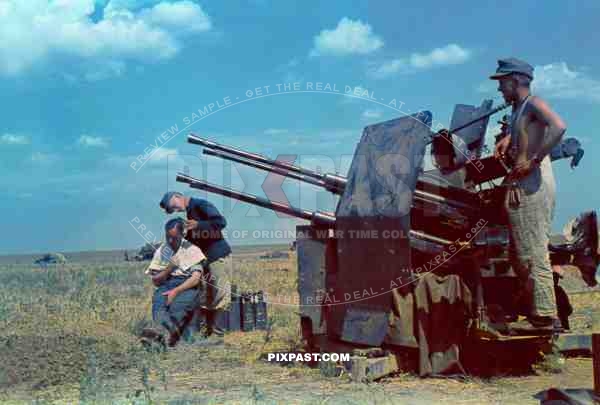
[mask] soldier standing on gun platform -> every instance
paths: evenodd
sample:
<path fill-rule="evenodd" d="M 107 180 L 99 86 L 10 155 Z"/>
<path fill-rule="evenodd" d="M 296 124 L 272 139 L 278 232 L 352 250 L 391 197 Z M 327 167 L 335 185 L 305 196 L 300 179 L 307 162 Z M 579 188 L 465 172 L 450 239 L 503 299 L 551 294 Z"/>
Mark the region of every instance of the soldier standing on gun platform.
<path fill-rule="evenodd" d="M 230 247 L 223 237 L 222 232 L 226 225 L 226 220 L 212 203 L 203 199 L 188 197 L 178 192 L 166 192 L 160 203 L 160 207 L 168 214 L 185 211 L 187 215 L 186 228 L 187 232 L 186 239 L 199 247 L 205 254 L 208 262 L 206 279 L 208 298 L 208 312 L 206 317 L 207 331 L 207 338 L 204 342 L 208 344 L 218 344 L 222 343 L 225 330 L 227 326 L 227 310 L 231 302 L 230 291 L 230 281 L 232 265 Z"/>
<path fill-rule="evenodd" d="M 540 98 L 530 94 L 530 84 L 533 79 L 533 66 L 514 57 L 498 61 L 498 68 L 490 79 L 499 81 L 498 91 L 502 93 L 505 101 L 513 104 L 513 112 L 509 128 L 510 134 L 497 142 L 495 149 L 495 156 L 503 160 L 507 153 L 512 162 L 512 169 L 503 182 L 507 187 L 506 207 L 509 221 L 511 263 L 524 284 L 524 292 L 529 304 L 527 321 L 515 322 L 510 325 L 514 331 L 525 333 L 554 330 L 557 313 L 552 271 L 549 259 L 548 244 L 555 199 L 555 184 L 549 154 L 553 147 L 560 142 L 566 130 L 566 126 L 562 119 Z"/>

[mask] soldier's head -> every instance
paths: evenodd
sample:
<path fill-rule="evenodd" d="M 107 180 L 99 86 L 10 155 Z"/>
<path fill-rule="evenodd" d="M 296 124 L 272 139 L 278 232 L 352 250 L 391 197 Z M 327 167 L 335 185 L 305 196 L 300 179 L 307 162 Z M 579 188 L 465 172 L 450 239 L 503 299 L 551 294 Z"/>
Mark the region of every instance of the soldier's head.
<path fill-rule="evenodd" d="M 182 241 L 184 236 L 185 226 L 185 221 L 181 218 L 177 217 L 169 220 L 165 225 L 165 234 L 166 240 L 168 244 L 173 250 L 173 251 L 177 251 Z"/>
<path fill-rule="evenodd" d="M 170 192 L 164 193 L 164 195 L 160 202 L 160 207 L 168 214 L 175 212 L 181 212 L 186 210 L 188 202 L 188 200 L 182 193 L 176 192 Z"/>
<path fill-rule="evenodd" d="M 515 58 L 499 59 L 496 73 L 489 77 L 490 79 L 499 81 L 498 91 L 501 92 L 505 102 L 512 103 L 518 100 L 521 95 L 529 93 L 531 81 L 533 80 L 533 67 L 526 62 Z"/>

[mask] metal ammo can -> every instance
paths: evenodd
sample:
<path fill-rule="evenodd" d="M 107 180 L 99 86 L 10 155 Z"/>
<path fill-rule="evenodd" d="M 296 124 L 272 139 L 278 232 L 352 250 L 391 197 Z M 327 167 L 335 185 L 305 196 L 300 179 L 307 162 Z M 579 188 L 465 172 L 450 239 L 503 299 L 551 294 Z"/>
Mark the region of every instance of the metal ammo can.
<path fill-rule="evenodd" d="M 256 294 L 255 315 L 255 325 L 256 329 L 261 330 L 266 330 L 268 324 L 267 319 L 267 304 L 264 299 L 264 294 L 262 290 Z"/>
<path fill-rule="evenodd" d="M 242 323 L 241 320 L 241 302 L 240 297 L 237 292 L 237 286 L 232 284 L 231 289 L 231 305 L 229 313 L 228 322 L 228 331 L 240 331 Z"/>
<path fill-rule="evenodd" d="M 254 330 L 254 306 L 252 300 L 252 293 L 247 292 L 242 295 L 242 331 L 249 331 Z"/>

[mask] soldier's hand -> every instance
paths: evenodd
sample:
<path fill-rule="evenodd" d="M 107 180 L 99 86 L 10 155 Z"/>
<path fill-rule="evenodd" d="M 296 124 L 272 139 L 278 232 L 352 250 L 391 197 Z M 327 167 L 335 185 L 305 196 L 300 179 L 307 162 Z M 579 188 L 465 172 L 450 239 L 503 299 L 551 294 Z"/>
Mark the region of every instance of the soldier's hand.
<path fill-rule="evenodd" d="M 175 288 L 164 293 L 162 293 L 162 295 L 167 297 L 167 305 L 171 305 L 175 299 L 178 293 L 178 292 Z"/>
<path fill-rule="evenodd" d="M 494 156 L 497 159 L 504 159 L 505 156 L 508 149 L 510 145 L 510 136 L 506 136 L 503 138 L 495 145 Z"/>
<path fill-rule="evenodd" d="M 509 174 L 509 181 L 515 181 L 527 177 L 536 166 L 533 160 L 528 160 L 515 165 Z"/>
<path fill-rule="evenodd" d="M 193 230 L 197 228 L 198 224 L 199 223 L 195 220 L 187 220 L 185 223 L 185 227 L 186 231 Z"/>

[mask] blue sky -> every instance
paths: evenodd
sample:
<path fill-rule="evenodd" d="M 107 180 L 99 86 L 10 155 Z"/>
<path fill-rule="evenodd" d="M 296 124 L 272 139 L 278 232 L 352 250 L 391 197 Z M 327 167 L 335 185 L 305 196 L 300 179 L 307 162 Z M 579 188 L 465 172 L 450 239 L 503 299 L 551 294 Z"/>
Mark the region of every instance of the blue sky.
<path fill-rule="evenodd" d="M 175 173 L 186 166 L 192 175 L 262 195 L 263 173 L 201 157 L 199 148 L 185 142 L 188 131 L 267 155 L 299 154 L 297 162 L 326 171 L 346 172 L 351 154 L 364 126 L 400 115 L 388 106 L 392 99 L 403 105 L 403 111 L 431 110 L 435 122 L 447 123 L 456 103 L 479 104 L 486 97 L 501 102 L 493 82 L 486 79 L 500 57 L 517 56 L 537 67 L 533 93 L 545 97 L 568 124 L 568 135 L 580 138 L 587 154 L 574 172 L 565 161 L 553 164 L 558 187 L 555 230 L 583 210 L 600 208 L 600 144 L 597 133 L 600 128 L 600 63 L 597 21 L 600 3 L 586 0 L 569 7 L 556 2 L 540 7 L 538 2 L 454 2 L 443 5 L 433 1 L 407 2 L 228 1 L 211 2 L 179 1 L 6 0 L 0 3 L 0 166 L 0 224 L 4 232 L 0 253 L 130 248 L 142 245 L 143 239 L 130 223 L 135 217 L 159 238 L 165 218 L 157 204 L 166 189 L 188 190 L 174 181 Z M 293 231 L 296 221 L 210 195 L 211 199 L 228 217 L 230 232 L 249 235 L 254 231 Z M 305 209 L 332 209 L 335 201 L 329 194 L 288 180 L 283 187 L 290 202 Z M 336 85 L 340 92 L 304 93 L 284 90 L 283 84 L 296 82 L 304 89 L 308 82 Z M 130 167 L 170 129 L 176 134 L 137 171 Z M 210 103 L 224 105 L 227 97 L 232 105 L 194 122 L 184 131 L 185 123 Z M 381 102 L 343 96 L 345 87 L 366 89 Z M 270 242 L 269 237 L 259 238 L 232 238 L 234 243 Z M 272 96 L 256 97 L 256 87 L 265 92 L 268 85 Z"/>

